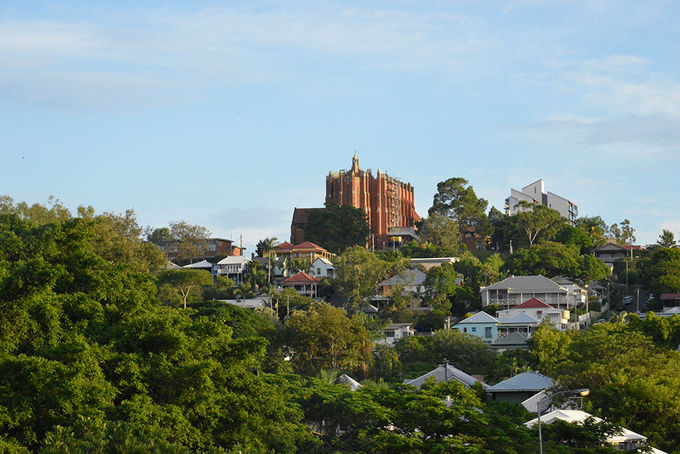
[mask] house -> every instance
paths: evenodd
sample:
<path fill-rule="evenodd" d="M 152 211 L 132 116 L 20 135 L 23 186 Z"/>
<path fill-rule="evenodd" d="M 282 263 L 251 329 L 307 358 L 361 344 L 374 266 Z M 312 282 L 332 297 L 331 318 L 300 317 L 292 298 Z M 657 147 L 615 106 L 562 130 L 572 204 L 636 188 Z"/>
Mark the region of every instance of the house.
<path fill-rule="evenodd" d="M 406 226 L 404 227 L 388 227 L 387 238 L 387 249 L 398 249 L 408 242 L 419 239 L 414 227 L 410 226 Z M 371 236 L 371 246 L 375 249 L 374 240 L 374 236 Z"/>
<path fill-rule="evenodd" d="M 498 326 L 500 323 L 497 319 L 483 311 L 480 311 L 463 320 L 451 328 L 456 329 L 462 332 L 479 337 L 487 343 L 490 344 L 498 337 Z"/>
<path fill-rule="evenodd" d="M 375 343 L 378 344 L 388 345 L 392 345 L 398 340 L 407 337 L 412 336 L 416 333 L 411 327 L 411 323 L 392 323 L 385 327 L 383 333 L 384 331 L 385 338 L 376 340 Z"/>
<path fill-rule="evenodd" d="M 612 270 L 613 264 L 616 260 L 628 258 L 632 258 L 634 251 L 641 251 L 641 246 L 637 245 L 619 245 L 614 242 L 608 242 L 608 243 L 593 250 L 593 254 L 611 268 Z"/>
<path fill-rule="evenodd" d="M 213 276 L 225 276 L 233 280 L 236 285 L 244 282 L 244 275 L 248 268 L 248 265 L 250 261 L 247 257 L 241 256 L 229 256 L 217 262 L 212 269 Z"/>
<path fill-rule="evenodd" d="M 417 378 L 404 380 L 404 384 L 412 385 L 419 388 L 428 380 L 434 380 L 438 382 L 448 382 L 454 380 L 462 383 L 465 387 L 469 388 L 479 382 L 487 390 L 488 385 L 458 369 L 449 364 L 444 364 L 429 372 Z"/>
<path fill-rule="evenodd" d="M 510 319 L 520 313 L 524 313 L 536 320 L 539 324 L 546 320 L 558 330 L 567 330 L 569 325 L 570 310 L 557 309 L 544 302 L 537 298 L 531 298 L 526 301 L 509 309 L 500 310 L 496 312 L 496 316 L 499 320 L 506 319 Z"/>
<path fill-rule="evenodd" d="M 353 392 L 354 391 L 355 391 L 361 387 L 363 386 L 357 381 L 346 374 L 343 373 L 343 374 L 338 377 L 336 381 L 337 384 L 347 384 Z"/>
<path fill-rule="evenodd" d="M 192 263 L 182 267 L 184 269 L 201 269 L 211 271 L 214 265 L 206 260 L 202 260 L 202 261 L 194 263 Z"/>
<path fill-rule="evenodd" d="M 402 286 L 404 292 L 410 293 L 414 295 L 419 295 L 425 291 L 423 284 L 427 276 L 425 273 L 418 269 L 408 269 L 400 273 L 380 282 L 377 286 L 379 295 L 384 298 L 388 298 L 391 297 L 394 287 L 398 285 Z"/>
<path fill-rule="evenodd" d="M 537 372 L 524 372 L 502 381 L 488 388 L 487 392 L 491 394 L 492 399 L 497 401 L 521 403 L 527 399 L 546 389 L 553 387 L 555 383 L 553 379 Z"/>
<path fill-rule="evenodd" d="M 284 287 L 292 287 L 301 295 L 315 298 L 317 295 L 317 286 L 321 279 L 313 277 L 302 271 L 284 280 L 280 285 Z"/>
<path fill-rule="evenodd" d="M 529 336 L 521 334 L 517 332 L 513 332 L 499 337 L 495 340 L 493 342 L 490 346 L 491 349 L 498 353 L 501 353 L 508 350 L 528 350 L 528 342 Z"/>
<path fill-rule="evenodd" d="M 267 307 L 271 307 L 271 297 L 266 297 L 260 296 L 255 298 L 247 299 L 237 299 L 219 300 L 219 301 L 231 304 L 239 307 L 245 309 L 263 309 Z"/>
<path fill-rule="evenodd" d="M 523 312 L 519 312 L 509 317 L 497 318 L 500 323 L 498 330 L 498 339 L 501 339 L 510 335 L 514 334 L 523 336 L 525 339 L 525 345 L 527 340 L 533 336 L 533 334 L 540 324 L 538 320 Z"/>
<path fill-rule="evenodd" d="M 544 181 L 540 179 L 535 182 L 523 187 L 521 191 L 516 190 L 511 188 L 511 194 L 505 201 L 505 210 L 507 215 L 513 215 L 525 210 L 520 204 L 521 200 L 532 205 L 543 205 L 557 211 L 573 225 L 578 216 L 578 210 L 577 205 L 565 198 L 557 195 L 551 192 L 545 192 Z"/>
<path fill-rule="evenodd" d="M 534 276 L 512 276 L 488 286 L 480 288 L 482 307 L 494 304 L 504 306 L 508 309 L 518 305 L 531 298 L 537 298 L 556 308 L 570 309 L 584 303 L 582 292 L 576 293 L 544 276 L 536 275 Z"/>
<path fill-rule="evenodd" d="M 616 448 L 623 451 L 637 451 L 638 448 L 646 446 L 647 441 L 647 437 L 643 436 L 625 428 L 621 428 L 621 433 L 608 436 L 607 441 Z M 583 424 L 586 419 L 592 418 L 597 422 L 601 422 L 601 419 L 581 410 L 572 410 L 558 409 L 541 416 L 541 422 L 544 424 L 550 424 L 558 420 L 576 424 Z M 537 424 L 539 419 L 535 418 L 523 424 L 530 428 Z M 662 451 L 656 450 L 652 452 L 662 453 Z"/>
<path fill-rule="evenodd" d="M 660 300 L 664 308 L 671 307 L 680 306 L 680 293 L 662 293 L 660 296 Z"/>
<path fill-rule="evenodd" d="M 309 241 L 306 241 L 296 245 L 289 242 L 285 242 L 277 245 L 274 247 L 274 251 L 277 257 L 280 259 L 302 260 L 311 263 L 315 261 L 319 257 L 331 259 L 334 255 L 323 248 Z"/>
<path fill-rule="evenodd" d="M 444 263 L 448 263 L 453 264 L 459 261 L 459 257 L 437 257 L 435 258 L 411 258 L 410 261 L 411 265 L 420 265 L 427 272 L 432 268 L 440 265 Z"/>
<path fill-rule="evenodd" d="M 312 263 L 309 270 L 309 275 L 316 278 L 331 278 L 335 277 L 335 270 L 333 264 L 330 259 L 323 257 L 317 257 Z"/>

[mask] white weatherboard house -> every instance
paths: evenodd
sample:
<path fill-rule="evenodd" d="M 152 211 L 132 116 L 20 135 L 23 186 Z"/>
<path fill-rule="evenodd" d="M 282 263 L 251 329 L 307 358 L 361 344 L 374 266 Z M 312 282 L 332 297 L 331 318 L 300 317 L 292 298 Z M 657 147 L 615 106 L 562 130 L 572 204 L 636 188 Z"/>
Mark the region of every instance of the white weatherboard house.
<path fill-rule="evenodd" d="M 536 298 L 556 308 L 569 309 L 582 303 L 581 297 L 563 286 L 544 276 L 537 275 L 535 276 L 512 276 L 488 286 L 480 289 L 483 307 L 494 304 L 500 305 L 508 309 L 518 305 L 531 298 Z"/>
<path fill-rule="evenodd" d="M 514 317 L 520 314 L 524 314 L 529 316 L 539 324 L 546 320 L 558 330 L 566 330 L 569 326 L 570 311 L 562 309 L 557 309 L 542 301 L 536 298 L 532 298 L 509 309 L 500 310 L 496 312 L 496 317 L 503 323 L 508 323 Z"/>
<path fill-rule="evenodd" d="M 398 340 L 406 337 L 413 336 L 415 333 L 411 327 L 411 323 L 393 323 L 385 327 L 384 331 L 385 339 L 379 339 L 374 342 L 377 344 L 383 344 L 392 345 Z"/>
<path fill-rule="evenodd" d="M 308 274 L 313 277 L 318 278 L 335 278 L 335 272 L 334 267 L 330 259 L 323 257 L 317 257 L 311 265 Z"/>
<path fill-rule="evenodd" d="M 243 283 L 243 277 L 250 261 L 251 260 L 244 256 L 229 256 L 216 263 L 213 267 L 213 275 L 222 276 L 226 276 L 234 281 L 235 284 Z"/>

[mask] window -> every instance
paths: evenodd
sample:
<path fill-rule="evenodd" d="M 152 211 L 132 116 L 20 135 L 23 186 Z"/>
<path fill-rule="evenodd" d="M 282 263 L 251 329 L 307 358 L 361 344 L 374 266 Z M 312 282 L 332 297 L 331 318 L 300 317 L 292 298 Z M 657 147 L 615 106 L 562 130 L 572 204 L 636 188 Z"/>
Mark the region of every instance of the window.
<path fill-rule="evenodd" d="M 388 338 L 394 338 L 395 336 L 395 331 L 393 330 L 386 330 L 385 332 L 385 336 Z"/>
<path fill-rule="evenodd" d="M 321 273 L 321 269 L 319 268 L 317 268 L 317 275 L 319 275 L 320 277 Z"/>
<path fill-rule="evenodd" d="M 490 327 L 485 327 L 485 338 L 491 338 L 492 336 L 492 328 Z"/>
<path fill-rule="evenodd" d="M 467 333 L 467 329 L 465 326 L 463 329 L 464 334 L 465 333 Z"/>
<path fill-rule="evenodd" d="M 472 327 L 471 330 L 471 332 L 474 332 L 472 333 L 476 332 L 476 327 Z"/>

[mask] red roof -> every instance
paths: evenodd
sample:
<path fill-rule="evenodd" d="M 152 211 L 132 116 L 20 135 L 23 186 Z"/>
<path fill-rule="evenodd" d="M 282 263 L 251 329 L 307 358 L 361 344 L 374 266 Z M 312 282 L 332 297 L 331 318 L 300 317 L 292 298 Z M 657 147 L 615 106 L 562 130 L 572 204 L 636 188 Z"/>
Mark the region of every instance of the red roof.
<path fill-rule="evenodd" d="M 660 300 L 664 301 L 667 300 L 673 300 L 680 299 L 680 293 L 662 293 L 660 296 Z"/>
<path fill-rule="evenodd" d="M 293 249 L 311 249 L 324 250 L 323 248 L 319 246 L 314 243 L 307 241 L 304 242 L 294 246 Z"/>
<path fill-rule="evenodd" d="M 553 307 L 537 298 L 534 297 L 514 307 L 515 308 L 545 308 L 554 309 Z"/>
<path fill-rule="evenodd" d="M 318 283 L 322 278 L 316 278 L 312 277 L 306 273 L 301 271 L 283 281 L 281 285 L 286 286 L 296 285 L 311 284 Z"/>
<path fill-rule="evenodd" d="M 291 243 L 287 241 L 284 242 L 279 244 L 274 247 L 277 250 L 292 250 L 294 247 L 295 246 Z"/>

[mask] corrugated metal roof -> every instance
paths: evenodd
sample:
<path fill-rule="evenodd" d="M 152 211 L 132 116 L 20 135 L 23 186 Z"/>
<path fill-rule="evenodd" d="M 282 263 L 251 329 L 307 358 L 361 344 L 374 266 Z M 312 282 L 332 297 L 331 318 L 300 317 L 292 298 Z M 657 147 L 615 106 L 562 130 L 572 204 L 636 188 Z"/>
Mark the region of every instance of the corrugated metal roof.
<path fill-rule="evenodd" d="M 497 319 L 483 311 L 480 311 L 461 321 L 459 324 L 471 324 L 492 323 L 500 323 Z"/>
<path fill-rule="evenodd" d="M 488 392 L 509 392 L 532 391 L 537 392 L 551 387 L 555 384 L 553 379 L 537 372 L 533 371 L 534 372 L 525 372 L 500 382 L 490 387 Z"/>
<path fill-rule="evenodd" d="M 446 371 L 444 366 L 440 366 L 433 370 L 417 378 L 409 380 L 404 380 L 404 384 L 408 384 L 420 388 L 431 376 L 438 382 L 444 382 L 448 377 L 448 381 L 455 380 L 459 381 L 467 387 L 470 387 L 479 381 L 473 377 L 458 369 L 448 364 Z M 489 386 L 480 381 L 485 389 Z"/>
<path fill-rule="evenodd" d="M 548 293 L 566 292 L 566 289 L 546 277 L 539 275 L 534 276 L 513 276 L 485 287 L 484 290 L 504 290 L 511 289 L 513 293 L 527 292 L 538 293 L 550 292 Z"/>

